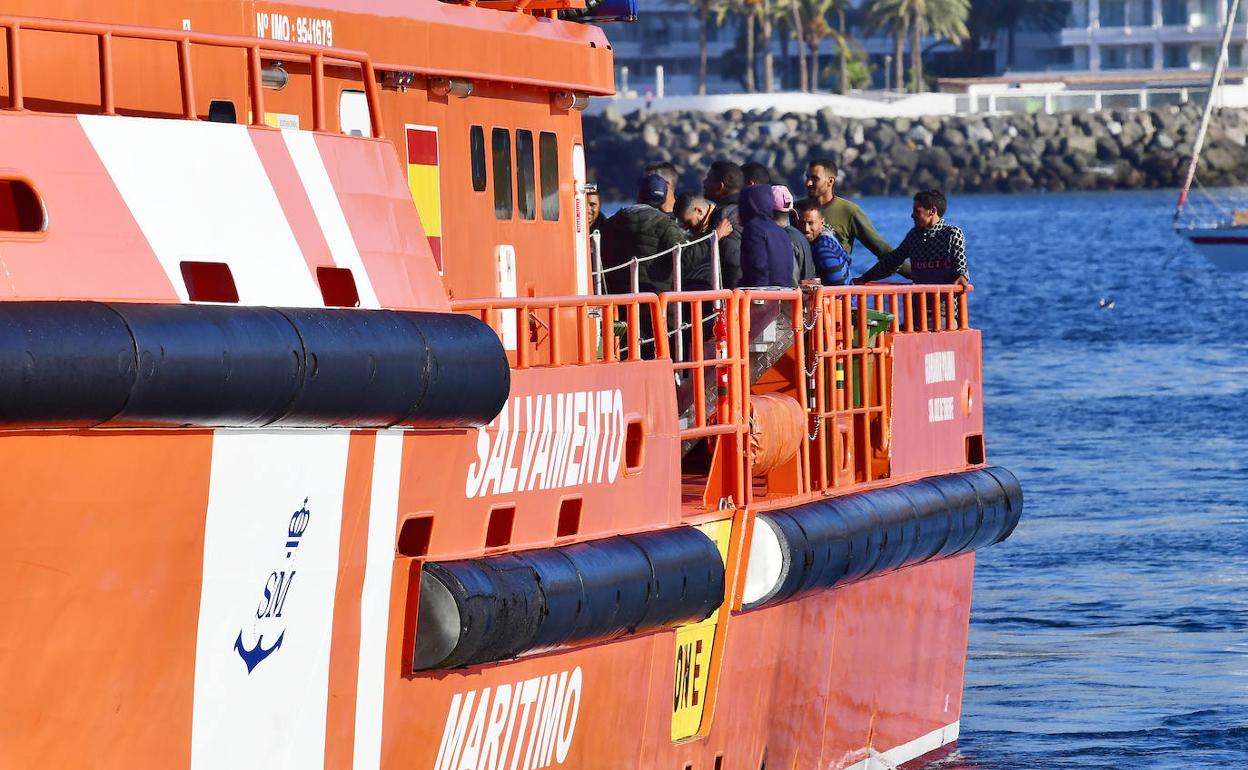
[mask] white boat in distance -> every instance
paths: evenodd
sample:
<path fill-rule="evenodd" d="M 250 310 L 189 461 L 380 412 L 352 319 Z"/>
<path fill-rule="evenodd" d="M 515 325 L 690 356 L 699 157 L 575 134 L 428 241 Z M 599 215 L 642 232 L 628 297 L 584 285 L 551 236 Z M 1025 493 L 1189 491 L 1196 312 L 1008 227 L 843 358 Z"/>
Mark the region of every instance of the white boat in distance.
<path fill-rule="evenodd" d="M 1229 271 L 1248 271 L 1248 224 L 1229 223 L 1219 226 L 1193 227 L 1180 228 L 1179 232 L 1190 240 L 1194 247 L 1218 269 Z"/>
<path fill-rule="evenodd" d="M 1179 221 L 1192 185 L 1214 105 L 1216 93 L 1228 60 L 1228 52 L 1232 29 L 1232 21 L 1236 16 L 1240 0 L 1231 0 L 1218 56 L 1211 79 L 1207 99 L 1174 215 L 1174 229 L 1189 240 L 1216 268 L 1228 271 L 1248 271 L 1248 210 L 1223 211 L 1212 221 L 1195 222 L 1181 225 Z"/>

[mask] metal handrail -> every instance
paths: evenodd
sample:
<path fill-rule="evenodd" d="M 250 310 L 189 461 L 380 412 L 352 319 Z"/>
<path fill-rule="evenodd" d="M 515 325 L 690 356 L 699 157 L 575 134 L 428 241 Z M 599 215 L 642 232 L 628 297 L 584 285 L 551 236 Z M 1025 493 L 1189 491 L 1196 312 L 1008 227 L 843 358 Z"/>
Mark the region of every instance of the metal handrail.
<path fill-rule="evenodd" d="M 750 375 L 751 306 L 761 302 L 779 302 L 792 327 L 792 366 L 784 369 L 809 424 L 799 452 L 796 495 L 828 494 L 858 485 L 875 483 L 891 474 L 892 346 L 883 336 L 868 335 L 868 309 L 889 312 L 892 317 L 885 331 L 900 335 L 953 332 L 970 329 L 966 298 L 970 287 L 881 283 L 856 286 L 807 286 L 791 289 L 749 289 L 537 298 L 505 298 L 451 301 L 453 311 L 474 314 L 501 332 L 499 310 L 515 310 L 516 368 L 642 361 L 651 342 L 655 359 L 669 360 L 674 383 L 691 391 L 694 401 L 682 407 L 680 441 L 710 439 L 724 442 L 726 477 L 708 477 L 706 494 L 715 500 L 728 496 L 738 506 L 752 503 L 754 470 L 750 441 L 751 392 Z M 655 331 L 652 341 L 641 336 L 643 314 L 648 315 Z M 708 387 L 712 381 L 719 387 L 713 418 Z M 682 306 L 690 323 L 672 323 Z M 534 336 L 539 326 L 548 332 L 544 340 Z M 765 390 L 777 389 L 773 380 Z"/>
<path fill-rule="evenodd" d="M 594 271 L 594 276 L 604 276 L 608 273 L 620 270 L 628 270 L 636 272 L 636 268 L 644 262 L 650 262 L 674 253 L 677 257 L 681 251 L 690 246 L 695 246 L 704 241 L 710 241 L 713 255 L 715 262 L 719 262 L 719 233 L 712 231 L 692 241 L 683 241 L 672 247 L 645 257 L 634 257 L 627 262 L 622 262 L 611 267 L 602 267 L 602 256 L 599 251 L 597 266 Z M 716 268 L 713 280 L 715 292 L 724 287 L 718 286 L 720 281 L 718 268 Z M 598 248 L 602 251 L 602 238 L 596 238 L 590 237 L 590 243 L 598 243 Z M 596 231 L 592 236 L 598 236 Z"/>
<path fill-rule="evenodd" d="M 28 17 L 0 16 L 0 29 L 5 30 L 7 46 L 7 79 L 10 111 L 26 110 L 22 58 L 22 32 L 27 31 L 84 35 L 96 38 L 100 69 L 101 111 L 106 115 L 116 115 L 115 81 L 113 61 L 113 41 L 120 39 L 169 42 L 175 44 L 179 71 L 179 86 L 182 104 L 182 120 L 197 120 L 191 52 L 193 46 L 235 49 L 246 52 L 251 117 L 250 126 L 264 127 L 264 96 L 262 82 L 262 55 L 275 53 L 308 58 L 312 77 L 312 114 L 314 131 L 326 131 L 324 68 L 326 62 L 354 64 L 360 68 L 373 137 L 385 138 L 380 113 L 378 85 L 371 60 L 365 52 L 241 36 L 148 27 Z"/>

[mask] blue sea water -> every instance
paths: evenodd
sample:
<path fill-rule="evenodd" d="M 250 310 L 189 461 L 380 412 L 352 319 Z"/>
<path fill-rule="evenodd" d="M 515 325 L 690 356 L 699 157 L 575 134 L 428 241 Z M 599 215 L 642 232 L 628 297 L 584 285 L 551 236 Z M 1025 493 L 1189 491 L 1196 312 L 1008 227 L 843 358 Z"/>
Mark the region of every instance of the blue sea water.
<path fill-rule="evenodd" d="M 959 752 L 931 768 L 999 770 L 1050 768 L 1248 768 L 1248 334 L 1248 274 L 1217 272 L 1170 229 L 1173 191 L 957 197 L 947 218 L 965 229 L 974 291 L 970 307 L 972 324 L 983 330 L 988 459 L 1017 473 L 1027 499 L 1023 521 L 1009 540 L 978 555 Z M 883 235 L 896 243 L 908 228 L 908 199 L 861 199 Z M 854 266 L 859 271 L 873 262 L 865 251 Z"/>

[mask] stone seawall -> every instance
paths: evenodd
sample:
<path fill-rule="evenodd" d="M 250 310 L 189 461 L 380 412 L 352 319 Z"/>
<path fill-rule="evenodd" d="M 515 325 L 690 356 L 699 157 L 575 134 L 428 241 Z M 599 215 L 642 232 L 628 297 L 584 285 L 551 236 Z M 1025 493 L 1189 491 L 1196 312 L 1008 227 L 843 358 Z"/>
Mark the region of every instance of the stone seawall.
<path fill-rule="evenodd" d="M 681 191 L 696 191 L 707 166 L 716 159 L 765 163 L 800 196 L 806 161 L 813 157 L 829 156 L 842 166 L 836 189 L 847 194 L 910 194 L 921 189 L 940 188 L 948 193 L 1089 190 L 1173 187 L 1180 186 L 1200 118 L 1199 106 L 1190 104 L 1144 111 L 980 116 L 954 116 L 856 120 L 840 118 L 829 110 L 808 114 L 730 110 L 724 113 L 682 112 L 621 114 L 611 109 L 584 119 L 590 180 L 598 184 L 605 200 L 632 200 L 636 180 L 648 162 L 670 161 L 681 170 Z M 1248 110 L 1223 109 L 1214 114 L 1197 178 L 1206 186 L 1248 184 Z"/>

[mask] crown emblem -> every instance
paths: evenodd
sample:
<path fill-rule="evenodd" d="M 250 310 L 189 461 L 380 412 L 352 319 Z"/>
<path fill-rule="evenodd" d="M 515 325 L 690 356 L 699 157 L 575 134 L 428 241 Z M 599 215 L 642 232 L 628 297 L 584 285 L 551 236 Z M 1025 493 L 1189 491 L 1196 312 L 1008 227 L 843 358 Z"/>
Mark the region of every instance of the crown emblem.
<path fill-rule="evenodd" d="M 293 513 L 291 517 L 288 529 L 288 537 L 292 539 L 301 537 L 305 532 L 310 520 L 310 512 L 306 509 L 307 498 L 304 499 L 302 507 Z"/>

